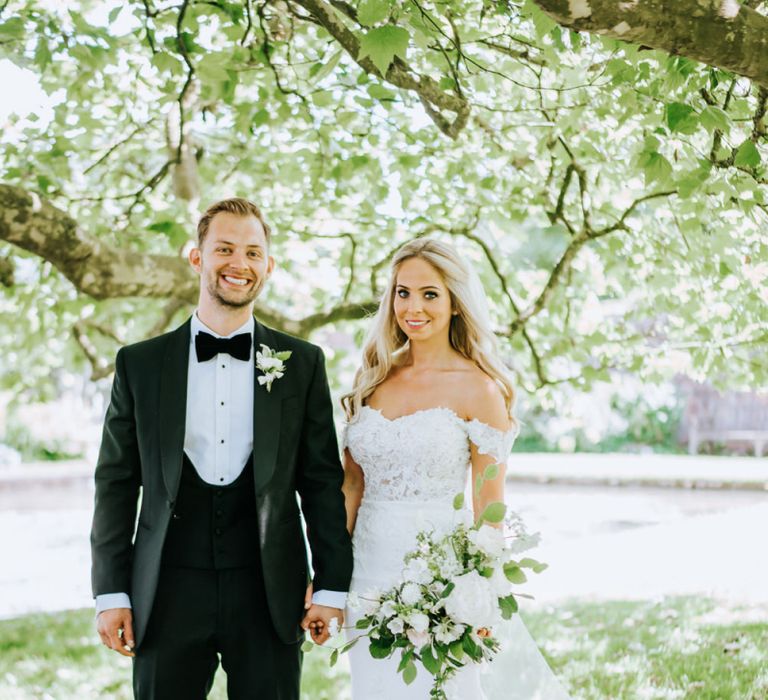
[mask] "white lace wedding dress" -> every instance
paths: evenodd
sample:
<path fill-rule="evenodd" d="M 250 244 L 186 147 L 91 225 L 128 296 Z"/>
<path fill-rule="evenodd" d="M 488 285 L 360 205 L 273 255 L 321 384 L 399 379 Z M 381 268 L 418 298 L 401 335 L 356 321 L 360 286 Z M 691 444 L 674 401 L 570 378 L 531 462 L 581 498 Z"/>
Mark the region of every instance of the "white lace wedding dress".
<path fill-rule="evenodd" d="M 476 445 L 480 453 L 491 455 L 499 461 L 506 461 L 515 438 L 514 432 L 504 433 L 476 420 L 466 422 L 450 409 L 437 407 L 420 411 L 391 420 L 375 409 L 364 406 L 355 421 L 345 426 L 341 442 L 364 472 L 365 488 L 354 531 L 354 568 L 351 590 L 362 596 L 369 590 L 386 590 L 397 582 L 401 573 L 405 553 L 414 548 L 416 533 L 428 528 L 446 532 L 462 517 L 472 517 L 469 513 L 459 513 L 453 507 L 454 495 L 465 490 L 470 469 L 470 441 Z M 546 663 L 519 616 L 515 616 L 493 632 L 501 639 L 502 649 L 492 663 L 481 666 L 471 664 L 460 670 L 452 683 L 451 696 L 463 700 L 569 700 L 567 695 Z M 407 686 L 398 672 L 399 652 L 389 659 L 377 660 L 369 655 L 367 640 L 361 640 L 350 652 L 353 700 L 428 700 L 433 678 L 420 666 L 415 682 Z M 359 611 L 347 610 L 347 625 L 353 625 L 361 615 Z"/>

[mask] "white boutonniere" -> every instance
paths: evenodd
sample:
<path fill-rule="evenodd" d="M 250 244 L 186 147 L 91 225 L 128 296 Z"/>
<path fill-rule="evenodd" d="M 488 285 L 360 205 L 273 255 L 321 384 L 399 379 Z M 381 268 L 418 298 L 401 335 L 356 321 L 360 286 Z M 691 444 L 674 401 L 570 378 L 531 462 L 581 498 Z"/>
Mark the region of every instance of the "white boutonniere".
<path fill-rule="evenodd" d="M 263 375 L 258 377 L 259 384 L 265 386 L 267 391 L 271 391 L 271 386 L 273 381 L 284 376 L 285 370 L 285 363 L 291 356 L 291 351 L 276 351 L 261 343 L 261 351 L 256 353 L 256 367 L 263 372 Z"/>

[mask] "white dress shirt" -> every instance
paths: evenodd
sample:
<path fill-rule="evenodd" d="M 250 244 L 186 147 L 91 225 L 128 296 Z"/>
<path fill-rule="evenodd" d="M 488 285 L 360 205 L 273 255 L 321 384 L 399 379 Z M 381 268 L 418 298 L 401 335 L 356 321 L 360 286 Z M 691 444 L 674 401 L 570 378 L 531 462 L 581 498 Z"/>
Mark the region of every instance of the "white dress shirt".
<path fill-rule="evenodd" d="M 204 362 L 198 362 L 195 347 L 195 337 L 199 331 L 208 333 L 218 338 L 229 338 L 244 333 L 253 334 L 255 320 L 251 316 L 247 322 L 227 336 L 222 336 L 209 328 L 195 314 L 191 317 L 184 450 L 201 478 L 209 484 L 226 485 L 234 482 L 241 473 L 253 449 L 253 422 L 254 376 L 253 347 L 248 361 L 239 360 L 223 352 Z M 117 607 L 131 608 L 130 599 L 126 593 L 112 593 L 96 596 L 96 613 Z M 344 609 L 347 594 L 335 591 L 320 590 L 313 593 L 313 603 Z"/>
<path fill-rule="evenodd" d="M 184 451 L 203 480 L 209 484 L 228 485 L 237 479 L 253 449 L 253 413 L 255 365 L 253 361 L 253 348 L 247 361 L 237 359 L 226 353 L 221 353 L 206 362 L 198 362 L 195 349 L 195 337 L 201 331 L 219 338 L 228 338 L 245 333 L 253 336 L 254 322 L 253 317 L 229 335 L 221 336 L 202 323 L 195 312 L 191 320 L 190 347 L 188 373 Z"/>

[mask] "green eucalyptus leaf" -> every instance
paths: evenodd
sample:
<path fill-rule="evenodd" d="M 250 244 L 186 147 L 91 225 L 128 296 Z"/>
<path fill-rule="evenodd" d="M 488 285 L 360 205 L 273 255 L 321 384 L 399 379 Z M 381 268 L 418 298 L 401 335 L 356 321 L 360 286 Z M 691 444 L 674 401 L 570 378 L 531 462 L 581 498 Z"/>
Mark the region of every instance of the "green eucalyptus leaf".
<path fill-rule="evenodd" d="M 480 518 L 481 522 L 498 523 L 503 520 L 506 512 L 506 507 L 504 503 L 499 502 L 489 503 L 483 511 Z"/>

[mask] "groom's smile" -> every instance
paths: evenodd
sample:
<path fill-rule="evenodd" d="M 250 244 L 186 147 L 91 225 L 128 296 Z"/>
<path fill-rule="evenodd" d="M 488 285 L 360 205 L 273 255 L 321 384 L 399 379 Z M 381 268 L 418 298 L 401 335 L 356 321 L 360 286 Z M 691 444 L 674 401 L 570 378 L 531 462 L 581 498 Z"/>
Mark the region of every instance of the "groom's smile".
<path fill-rule="evenodd" d="M 274 268 L 274 260 L 269 256 L 267 238 L 261 222 L 254 216 L 240 216 L 221 211 L 211 219 L 208 232 L 200 247 L 192 250 L 190 262 L 202 278 L 202 291 L 211 301 L 220 306 L 240 308 L 253 303 Z"/>

